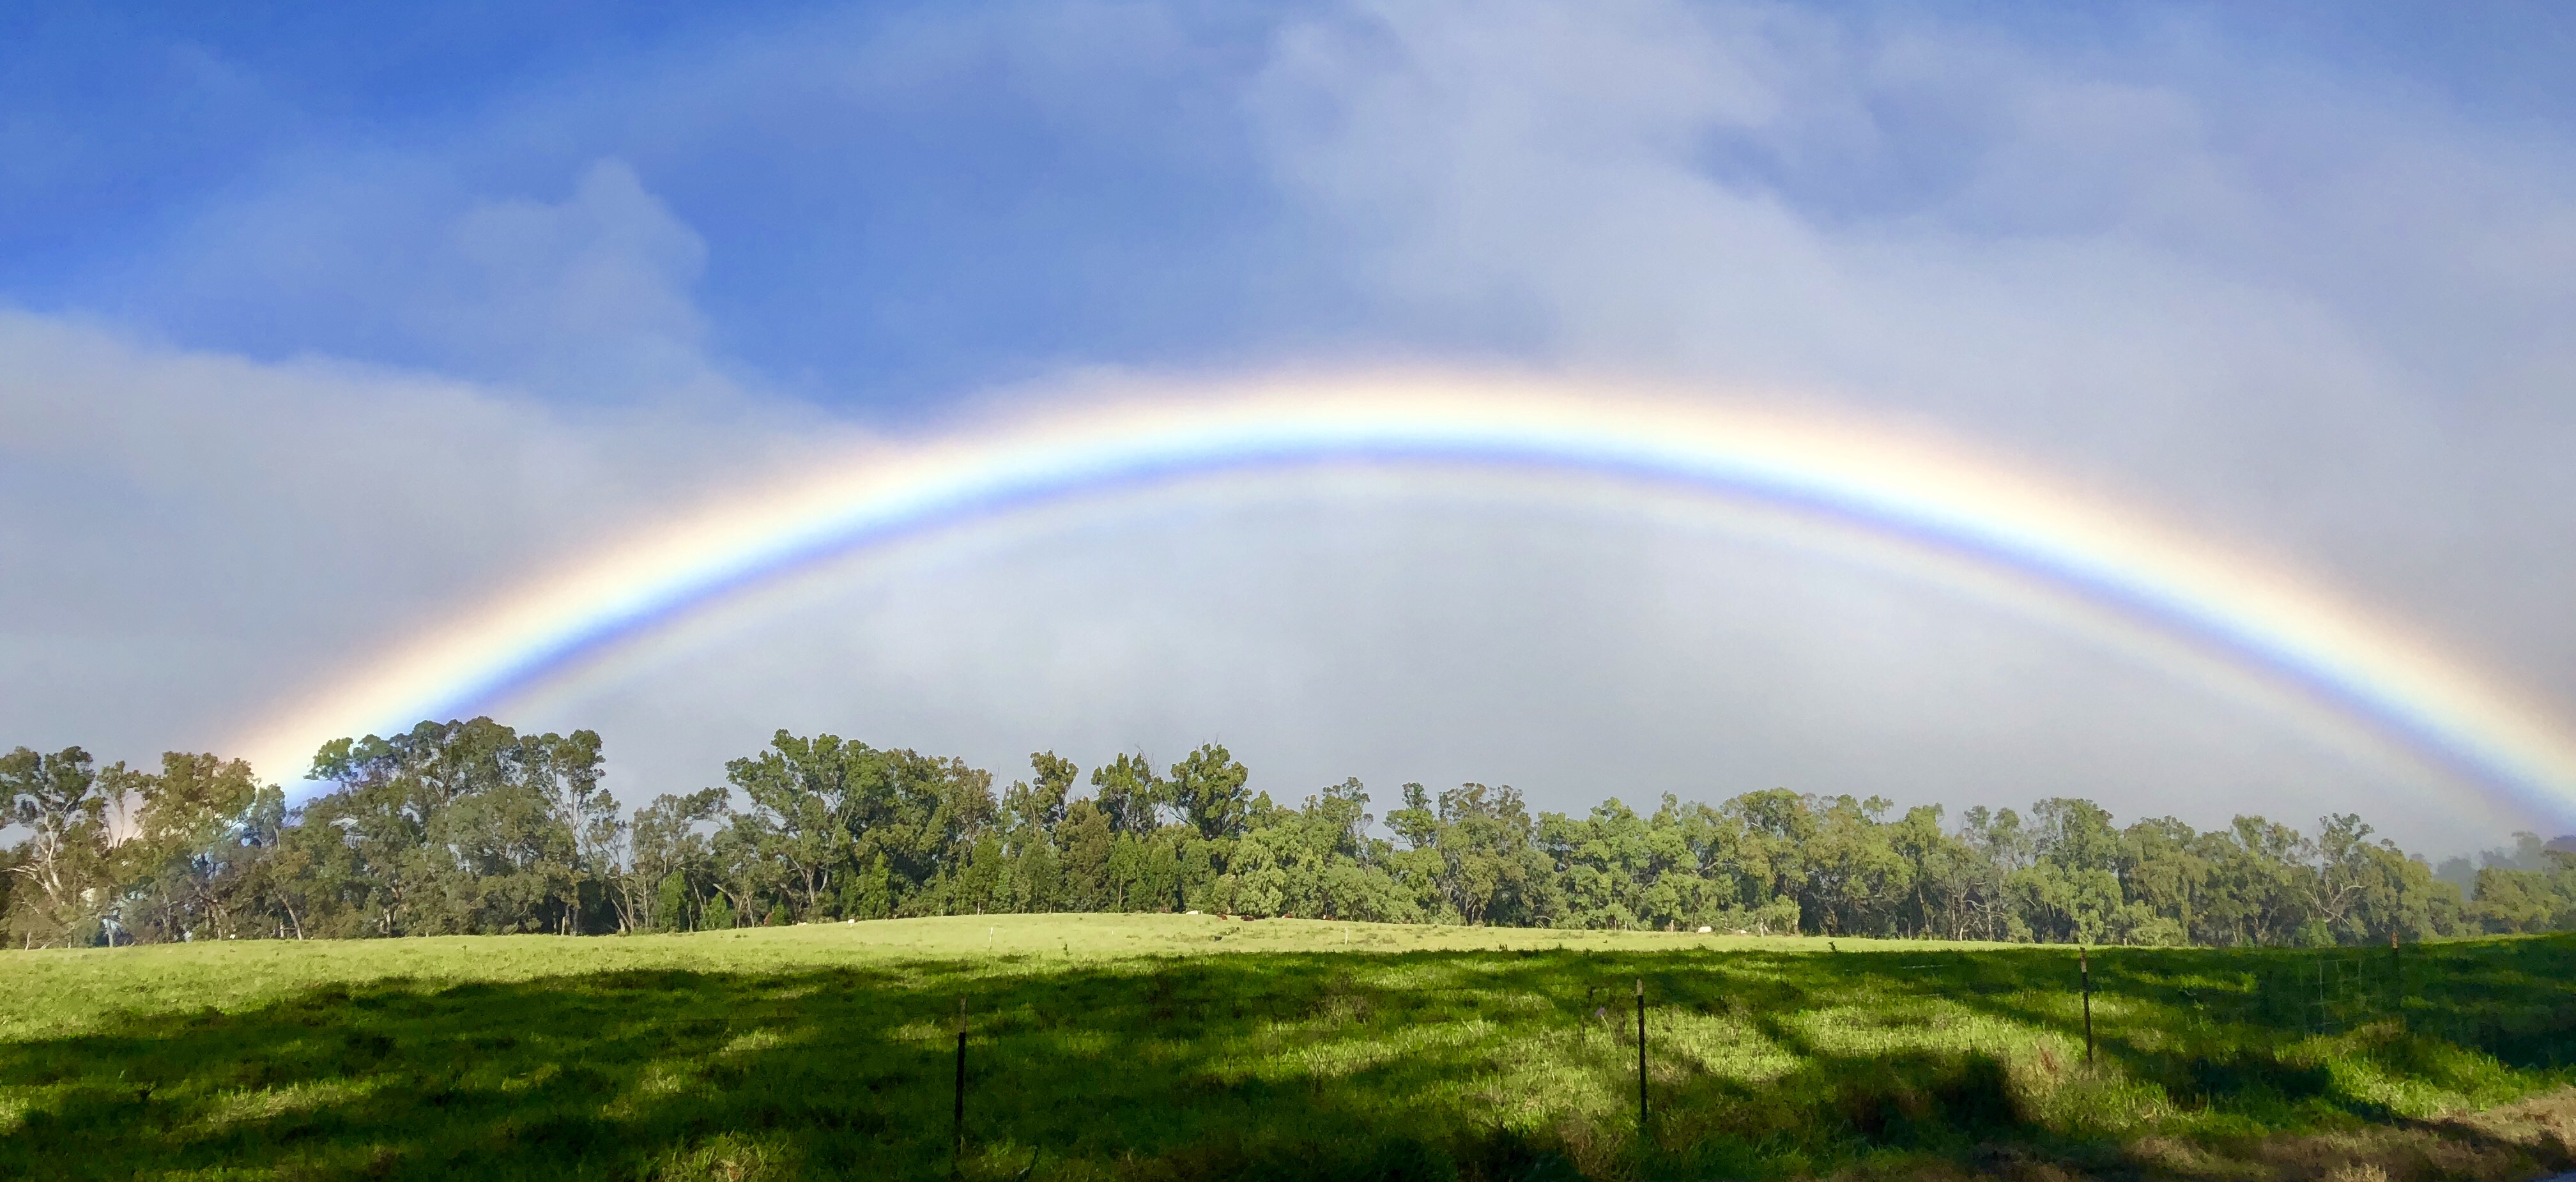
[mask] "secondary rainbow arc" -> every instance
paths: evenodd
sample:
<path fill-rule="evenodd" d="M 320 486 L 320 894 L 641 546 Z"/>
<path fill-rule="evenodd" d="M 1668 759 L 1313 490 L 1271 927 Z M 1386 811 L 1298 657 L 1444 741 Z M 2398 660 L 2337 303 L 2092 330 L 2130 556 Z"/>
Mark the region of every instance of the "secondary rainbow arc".
<path fill-rule="evenodd" d="M 1828 420 L 1623 393 L 1603 385 L 1509 377 L 1408 376 L 1253 383 L 1188 398 L 1099 405 L 906 448 L 873 450 L 632 538 L 484 605 L 269 720 L 239 746 L 265 775 L 293 779 L 322 740 L 468 713 L 606 647 L 779 574 L 883 541 L 1118 487 L 1171 485 L 1209 473 L 1347 460 L 1572 472 L 1761 503 L 1947 552 L 2104 607 L 2305 696 L 2462 778 L 2539 812 L 2576 817 L 2576 749 L 2555 719 L 2397 627 L 2264 566 L 1989 460 Z"/>

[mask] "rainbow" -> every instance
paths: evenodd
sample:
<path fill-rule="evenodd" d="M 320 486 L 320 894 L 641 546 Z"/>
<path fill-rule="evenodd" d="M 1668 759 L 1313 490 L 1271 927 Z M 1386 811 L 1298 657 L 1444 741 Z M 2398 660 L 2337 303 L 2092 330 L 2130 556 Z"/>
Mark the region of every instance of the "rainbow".
<path fill-rule="evenodd" d="M 321 741 L 467 714 L 699 608 L 778 576 L 858 549 L 1062 500 L 1248 470 L 1346 462 L 1569 473 L 1744 502 L 1942 553 L 2115 614 L 2316 704 L 2446 772 L 2544 815 L 2576 817 L 2576 750 L 2555 720 L 2406 632 L 2291 577 L 2050 482 L 1977 456 L 1836 421 L 1561 380 L 1418 375 L 1264 381 L 1031 415 L 909 446 L 867 448 L 795 479 L 646 531 L 504 594 L 279 712 L 234 747 L 271 775 L 299 775 Z"/>

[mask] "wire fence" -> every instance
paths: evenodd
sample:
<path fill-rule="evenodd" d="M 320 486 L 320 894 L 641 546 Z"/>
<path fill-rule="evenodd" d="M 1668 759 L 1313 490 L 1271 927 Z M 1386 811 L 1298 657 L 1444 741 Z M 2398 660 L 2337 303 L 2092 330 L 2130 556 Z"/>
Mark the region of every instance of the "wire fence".
<path fill-rule="evenodd" d="M 2576 941 L 2524 943 L 2506 957 L 2476 945 L 2366 948 L 2163 951 L 2200 960 L 2172 975 L 2140 966 L 2121 950 L 2076 948 L 2066 962 L 1989 959 L 1975 951 L 1916 951 L 1881 963 L 1896 974 L 1832 1000 L 1877 1030 L 1888 1004 L 1911 999 L 1956 1002 L 1995 1010 L 1991 1042 L 1970 1035 L 1970 1053 L 2002 1058 L 2040 1029 L 2082 1034 L 2086 1061 L 2155 1022 L 2253 1028 L 2225 1038 L 2253 1037 L 2236 1052 L 2185 1048 L 2182 1055 L 2237 1054 L 2266 1036 L 2343 1035 L 2379 1026 L 2411 1039 L 2445 1041 L 2516 1067 L 2554 1069 L 2576 1065 Z M 1558 1009 L 1619 1047 L 1633 1046 L 1639 1136 L 1651 1139 L 1662 1115 L 1652 1094 L 1650 1064 L 1674 1027 L 1714 1013 L 1749 1020 L 1767 1007 L 1725 988 L 1729 966 L 1705 962 L 1663 964 L 1630 979 L 1634 964 L 1590 972 L 1578 1005 L 1571 990 L 1498 989 L 1490 983 L 1408 984 L 1399 991 L 1415 1000 L 1435 998 L 1496 1014 Z M 953 1163 L 967 1152 L 968 1029 L 960 1003 Z M 2096 1039 L 2096 996 L 2150 1004 L 2121 1014 Z M 2058 995 L 2069 988 L 2081 994 L 2080 1008 L 2030 1005 L 2033 992 Z M 1776 1012 L 1814 1009 L 1821 1001 L 1792 988 Z M 1709 997 L 1712 976 L 1724 997 Z M 1613 1062 L 1626 1069 L 1624 1048 Z"/>
<path fill-rule="evenodd" d="M 2553 1067 L 2576 1063 L 2576 977 L 2567 976 L 2567 965 L 2508 966 L 2451 953 L 2437 946 L 2408 946 L 2403 949 L 2326 949 L 2308 953 L 2269 956 L 2247 970 L 2246 988 L 2193 998 L 2208 1018 L 2312 1035 L 2344 1035 L 2370 1026 L 2392 1025 L 2405 1033 L 2478 1051 L 2519 1066 Z"/>
<path fill-rule="evenodd" d="M 2259 969 L 2253 996 L 2257 1004 L 2256 1020 L 2262 1025 L 2317 1034 L 2341 1034 L 2366 1025 L 2406 1018 L 2403 958 L 2386 953 L 2350 950 L 2334 950 Z"/>

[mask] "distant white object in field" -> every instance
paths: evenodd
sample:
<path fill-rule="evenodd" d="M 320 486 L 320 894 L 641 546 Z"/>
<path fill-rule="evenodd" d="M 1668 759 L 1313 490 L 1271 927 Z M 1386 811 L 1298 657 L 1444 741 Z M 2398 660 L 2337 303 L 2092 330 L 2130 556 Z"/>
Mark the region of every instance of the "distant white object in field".
<path fill-rule="evenodd" d="M 1707 934 L 1712 932 L 1714 928 L 1704 925 L 1697 928 L 1697 932 L 1701 934 Z"/>
<path fill-rule="evenodd" d="M 1202 914 L 1202 912 L 1198 910 L 1189 910 L 1184 912 L 1185 915 L 1192 916 L 1197 916 Z"/>

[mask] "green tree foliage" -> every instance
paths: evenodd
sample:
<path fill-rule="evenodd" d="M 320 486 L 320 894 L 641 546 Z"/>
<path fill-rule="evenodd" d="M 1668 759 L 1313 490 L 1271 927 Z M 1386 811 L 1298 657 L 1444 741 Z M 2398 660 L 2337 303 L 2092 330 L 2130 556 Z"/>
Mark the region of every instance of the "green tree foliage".
<path fill-rule="evenodd" d="M 1167 787 L 1144 756 L 1121 754 L 1110 764 L 1094 770 L 1090 779 L 1095 792 L 1094 800 L 1113 831 L 1128 834 L 1149 833 L 1160 825 L 1160 809 L 1167 796 Z"/>
<path fill-rule="evenodd" d="M 306 806 L 286 841 L 296 878 L 293 900 L 279 904 L 293 926 L 307 934 L 384 935 L 553 931 L 571 935 L 618 926 L 606 907 L 605 884 L 623 828 L 599 783 L 604 761 L 594 732 L 524 736 L 485 717 L 467 722 L 421 723 L 404 735 L 333 741 L 316 754 L 311 777 L 338 785 Z"/>
<path fill-rule="evenodd" d="M 23 946 L 95 942 L 106 910 L 101 884 L 108 876 L 109 832 L 105 817 L 112 790 L 104 792 L 91 755 L 77 746 L 46 755 L 20 746 L 0 758 L 0 796 L 6 796 L 8 822 L 28 832 L 10 869 L 20 879 L 8 918 L 9 932 Z"/>
<path fill-rule="evenodd" d="M 628 924 L 638 929 L 672 932 L 696 930 L 703 914 L 699 901 L 712 891 L 716 878 L 713 847 L 701 827 L 711 824 L 724 808 L 725 790 L 712 788 L 686 795 L 664 794 L 636 811 L 631 827 L 631 860 L 619 882 L 620 893 L 629 901 L 623 911 Z"/>
<path fill-rule="evenodd" d="M 1182 819 L 1207 840 L 1224 840 L 1239 836 L 1245 828 L 1250 799 L 1246 790 L 1248 771 L 1243 764 L 1234 761 L 1223 745 L 1210 744 L 1200 747 L 1171 769 L 1167 787 L 1169 801 L 1179 810 Z"/>
<path fill-rule="evenodd" d="M 1511 786 L 1404 787 L 1380 825 L 1364 784 L 1349 779 L 1282 806 L 1220 744 L 1203 745 L 1161 771 L 1142 753 L 1123 753 L 1089 773 L 1053 751 L 1032 754 L 1027 776 L 996 792 L 991 774 L 956 759 L 780 730 L 763 750 L 727 763 L 722 784 L 655 798 L 626 817 L 604 787 L 605 758 L 595 733 L 529 735 L 483 718 L 325 744 L 311 770 L 332 788 L 295 809 L 239 761 L 172 752 L 155 772 L 99 765 L 81 748 L 0 755 L 0 795 L 11 843 L 0 849 L 0 919 L 13 946 L 447 933 L 669 931 L 955 913 L 1176 910 L 1375 921 L 2101 943 L 2300 945 L 2576 928 L 2576 857 L 2534 836 L 2435 871 L 2347 813 L 2322 817 L 2312 834 L 2250 815 L 2208 832 L 2168 816 L 2121 824 L 2093 801 L 2058 796 L 2019 811 L 1972 807 L 1951 826 L 1941 808 L 1768 788 L 1709 804 L 1663 795 L 1650 813 L 1610 798 L 1581 815 L 1533 812 Z"/>
<path fill-rule="evenodd" d="M 263 854 L 279 842 L 287 819 L 282 790 L 259 784 L 247 763 L 210 754 L 165 753 L 159 775 L 136 778 L 135 790 L 141 801 L 135 832 L 119 848 L 120 860 L 129 870 L 120 899 L 120 923 L 141 943 L 260 935 L 274 926 L 269 909 L 262 905 Z"/>

